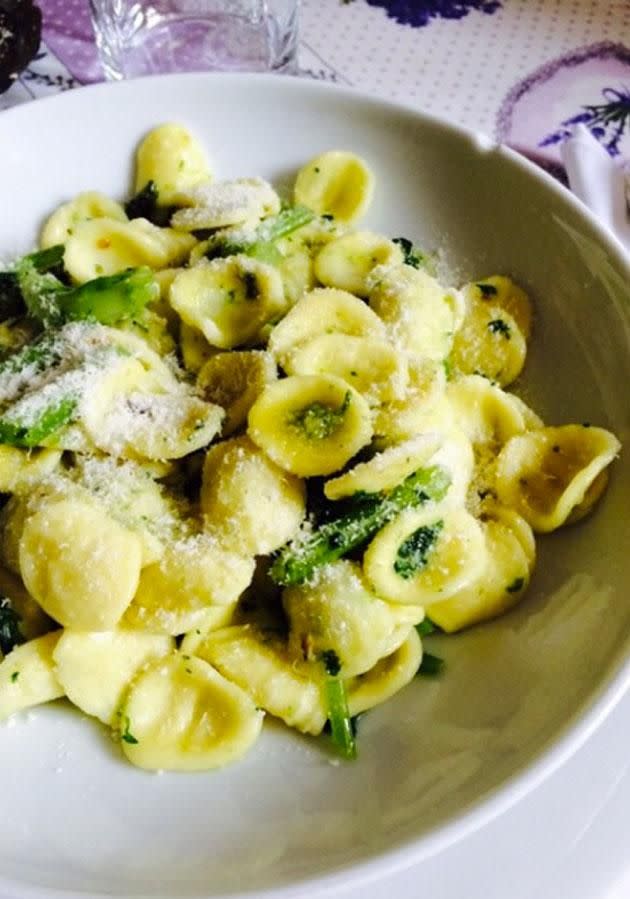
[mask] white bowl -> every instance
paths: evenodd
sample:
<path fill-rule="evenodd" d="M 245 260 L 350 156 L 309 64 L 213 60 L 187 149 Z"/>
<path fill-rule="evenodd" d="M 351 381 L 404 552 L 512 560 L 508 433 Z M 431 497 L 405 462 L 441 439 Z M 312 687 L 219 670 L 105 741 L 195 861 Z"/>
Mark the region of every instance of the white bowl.
<path fill-rule="evenodd" d="M 609 491 L 592 518 L 540 541 L 540 558 L 531 590 L 519 609 L 496 622 L 437 642 L 448 667 L 439 681 L 420 679 L 361 721 L 358 762 L 334 765 L 322 745 L 271 725 L 246 760 L 223 771 L 197 775 L 151 775 L 130 767 L 96 724 L 59 702 L 2 728 L 0 743 L 3 813 L 0 817 L 0 890 L 18 897 L 90 896 L 215 897 L 221 895 L 300 896 L 382 874 L 418 860 L 459 839 L 533 788 L 584 741 L 628 686 L 630 464 L 626 452 L 615 465 Z M 440 247 L 454 282 L 507 272 L 529 289 L 536 302 L 536 328 L 522 390 L 549 423 L 588 421 L 612 428 L 624 442 L 630 437 L 630 303 L 630 268 L 622 250 L 567 191 L 524 159 L 479 137 L 410 110 L 309 81 L 261 76 L 187 75 L 99 86 L 20 108 L 0 116 L 1 192 L 0 252 L 8 257 L 31 248 L 43 217 L 56 205 L 79 191 L 94 187 L 122 198 L 129 193 L 133 149 L 145 130 L 169 119 L 185 123 L 204 140 L 218 176 L 261 174 L 287 184 L 303 162 L 324 148 L 350 148 L 367 158 L 379 184 L 368 225 L 394 235 L 406 235 L 427 248 Z"/>

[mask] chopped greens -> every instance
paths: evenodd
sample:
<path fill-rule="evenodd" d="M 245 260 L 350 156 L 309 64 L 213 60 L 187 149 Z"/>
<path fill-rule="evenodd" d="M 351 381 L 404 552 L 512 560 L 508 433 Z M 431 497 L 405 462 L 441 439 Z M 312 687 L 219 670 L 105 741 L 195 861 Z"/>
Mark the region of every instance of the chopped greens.
<path fill-rule="evenodd" d="M 357 493 L 345 503 L 334 504 L 336 508 L 341 507 L 342 514 L 315 528 L 312 533 L 301 539 L 296 539 L 281 549 L 270 570 L 271 577 L 276 583 L 284 586 L 301 584 L 309 580 L 318 568 L 345 556 L 352 550 L 361 546 L 388 522 L 404 509 L 419 506 L 430 500 L 439 500 L 444 496 L 451 482 L 450 475 L 440 466 L 419 469 L 390 491 L 379 493 Z"/>
<path fill-rule="evenodd" d="M 423 637 L 435 633 L 438 629 L 438 628 L 431 619 L 425 616 L 425 618 L 420 623 L 415 626 L 417 632 L 420 637 Z"/>
<path fill-rule="evenodd" d="M 524 577 L 516 577 L 506 588 L 506 592 L 510 593 L 514 593 L 518 592 L 523 588 L 525 581 Z"/>
<path fill-rule="evenodd" d="M 20 286 L 17 272 L 20 266 L 27 265 L 31 266 L 38 272 L 43 273 L 52 270 L 61 271 L 63 262 L 64 246 L 60 244 L 28 255 L 19 260 L 10 270 L 0 272 L 0 320 L 5 321 L 10 318 L 24 315 L 27 311 L 23 295 Z"/>
<path fill-rule="evenodd" d="M 281 257 L 275 245 L 277 241 L 308 224 L 315 218 L 315 213 L 305 207 L 297 205 L 283 208 L 278 214 L 263 220 L 253 232 L 249 239 L 238 242 L 230 241 L 220 237 L 212 241 L 206 252 L 207 259 L 222 258 L 233 255 L 244 254 L 270 264 L 277 264 Z"/>
<path fill-rule="evenodd" d="M 133 320 L 140 316 L 147 304 L 158 298 L 159 290 L 152 271 L 147 267 L 133 268 L 113 275 L 96 278 L 77 287 L 67 287 L 50 272 L 40 273 L 31 262 L 19 263 L 17 271 L 19 285 L 29 313 L 46 327 L 57 327 L 65 322 L 75 320 L 94 320 L 109 326 L 123 320 Z"/>
<path fill-rule="evenodd" d="M 445 524 L 440 520 L 431 525 L 422 526 L 409 535 L 398 548 L 393 566 L 396 573 L 405 580 L 409 580 L 426 567 L 429 557 Z"/>
<path fill-rule="evenodd" d="M 0 652 L 4 655 L 8 654 L 15 646 L 24 642 L 24 638 L 21 632 L 20 627 L 21 618 L 13 608 L 9 599 L 3 596 L 0 600 Z"/>
<path fill-rule="evenodd" d="M 308 439 L 317 440 L 326 439 L 338 429 L 351 402 L 351 395 L 349 390 L 345 395 L 342 405 L 337 409 L 318 402 L 313 403 L 292 415 L 290 421 L 291 425 L 303 432 Z"/>
<path fill-rule="evenodd" d="M 404 263 L 416 269 L 423 268 L 427 269 L 429 273 L 433 273 L 433 263 L 430 257 L 418 248 L 408 239 L 404 237 L 395 237 L 392 241 L 399 245 L 404 255 Z"/>
<path fill-rule="evenodd" d="M 496 319 L 489 322 L 487 327 L 491 333 L 500 334 L 509 340 L 510 338 L 510 328 L 508 324 L 502 319 Z"/>
<path fill-rule="evenodd" d="M 477 282 L 475 285 L 481 293 L 483 299 L 488 299 L 497 295 L 498 291 L 494 285 L 482 282 Z"/>
<path fill-rule="evenodd" d="M 72 396 L 67 396 L 44 407 L 38 417 L 31 421 L 19 418 L 19 403 L 0 416 L 0 444 L 5 444 L 29 448 L 40 446 L 47 439 L 73 420 L 77 406 L 77 398 Z"/>
<path fill-rule="evenodd" d="M 330 649 L 321 652 L 320 658 L 323 663 L 327 673 L 332 676 L 336 676 L 341 671 L 341 663 L 337 654 L 334 650 Z"/>
<path fill-rule="evenodd" d="M 159 227 L 167 226 L 174 211 L 174 206 L 159 206 L 159 192 L 157 186 L 153 180 L 149 180 L 125 205 L 125 212 L 129 219 L 144 218 Z"/>
<path fill-rule="evenodd" d="M 125 716 L 123 719 L 124 728 L 121 732 L 121 740 L 129 744 L 138 744 L 139 742 L 137 738 L 130 732 L 130 720 L 128 716 Z"/>
<path fill-rule="evenodd" d="M 441 674 L 445 664 L 444 660 L 440 657 L 427 652 L 423 652 L 422 660 L 416 675 L 423 676 L 435 677 Z"/>

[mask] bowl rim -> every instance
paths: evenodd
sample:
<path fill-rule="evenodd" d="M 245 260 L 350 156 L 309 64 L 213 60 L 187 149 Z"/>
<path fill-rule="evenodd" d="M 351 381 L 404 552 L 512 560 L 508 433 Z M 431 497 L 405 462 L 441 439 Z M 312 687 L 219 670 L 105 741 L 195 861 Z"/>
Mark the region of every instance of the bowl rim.
<path fill-rule="evenodd" d="M 630 634 L 619 652 L 619 659 L 608 667 L 601 680 L 582 707 L 572 714 L 556 737 L 547 741 L 531 760 L 441 825 L 418 837 L 401 840 L 399 844 L 376 853 L 367 859 L 334 868 L 330 873 L 303 877 L 282 886 L 223 893 L 186 893 L 186 899 L 293 899 L 324 896 L 342 890 L 356 889 L 405 870 L 465 839 L 501 815 L 538 788 L 579 750 L 605 720 L 630 687 Z M 360 89 L 302 76 L 262 73 L 191 72 L 152 75 L 126 80 L 86 85 L 3 110 L 0 116 L 0 134 L 5 122 L 31 116 L 34 108 L 72 105 L 88 92 L 96 100 L 100 94 L 134 92 L 147 83 L 188 84 L 207 82 L 227 85 L 248 83 L 278 85 L 277 89 L 334 96 L 409 119 L 447 133 L 468 144 L 475 152 L 496 156 L 532 177 L 565 202 L 586 221 L 600 243 L 625 272 L 630 285 L 630 250 L 578 197 L 546 171 L 517 151 L 486 135 L 408 104 L 390 100 Z M 24 899 L 99 899 L 113 894 L 78 891 L 63 891 L 3 878 L 0 871 L 0 889 Z M 154 899 L 153 895 L 134 893 L 132 899 Z"/>

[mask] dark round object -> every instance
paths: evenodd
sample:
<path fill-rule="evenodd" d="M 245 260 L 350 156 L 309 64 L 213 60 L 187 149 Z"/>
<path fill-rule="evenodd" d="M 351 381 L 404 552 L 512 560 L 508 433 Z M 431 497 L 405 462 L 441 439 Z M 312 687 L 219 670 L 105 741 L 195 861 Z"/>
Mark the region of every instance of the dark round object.
<path fill-rule="evenodd" d="M 36 55 L 41 41 L 42 15 L 39 8 L 30 0 L 0 0 L 0 92 L 7 90 Z"/>

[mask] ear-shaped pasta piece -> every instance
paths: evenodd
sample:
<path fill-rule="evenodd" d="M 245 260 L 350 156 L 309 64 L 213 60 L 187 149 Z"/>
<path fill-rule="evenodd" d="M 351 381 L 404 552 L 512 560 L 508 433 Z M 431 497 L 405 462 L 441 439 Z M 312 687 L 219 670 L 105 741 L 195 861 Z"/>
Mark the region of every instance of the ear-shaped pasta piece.
<path fill-rule="evenodd" d="M 273 330 L 269 340 L 269 349 L 283 366 L 292 351 L 301 344 L 321 335 L 335 333 L 354 336 L 386 339 L 386 328 L 376 314 L 372 312 L 365 303 L 347 292 L 330 288 L 318 288 L 305 295 Z"/>
<path fill-rule="evenodd" d="M 186 371 L 196 375 L 208 360 L 219 353 L 218 349 L 210 345 L 202 333 L 196 328 L 192 327 L 179 319 L 179 344 L 183 365 Z"/>
<path fill-rule="evenodd" d="M 141 629 L 161 634 L 179 635 L 200 626 L 209 607 L 218 606 L 231 606 L 250 583 L 255 568 L 253 558 L 247 558 L 221 547 L 215 539 L 203 534 L 178 541 L 166 546 L 164 553 L 158 562 L 143 569 L 134 598 L 123 619 L 123 626 L 135 629 Z"/>
<path fill-rule="evenodd" d="M 155 392 L 155 384 L 151 373 L 146 371 L 137 359 L 129 358 L 103 376 L 81 405 L 82 421 L 90 437 L 98 448 L 113 455 L 136 459 L 141 458 L 158 460 L 180 458 L 210 443 L 219 431 L 224 414 L 221 408 L 205 402 L 181 389 L 171 392 Z"/>
<path fill-rule="evenodd" d="M 394 444 L 419 434 L 453 427 L 450 406 L 444 399 L 446 377 L 443 365 L 440 361 L 411 357 L 407 365 L 409 381 L 403 398 L 394 402 L 384 403 L 374 411 L 374 430 L 381 444 Z"/>
<path fill-rule="evenodd" d="M 369 671 L 349 683 L 347 690 L 348 707 L 351 717 L 360 714 L 386 701 L 414 679 L 422 660 L 422 646 L 417 631 L 412 627 L 403 643 L 394 652 L 382 659 Z"/>
<path fill-rule="evenodd" d="M 220 540 L 223 545 L 237 548 L 245 555 L 263 555 L 274 551 L 290 540 L 296 533 L 305 515 L 305 487 L 302 481 L 279 467 L 246 436 L 219 443 L 208 451 L 204 464 L 201 492 L 201 505 L 206 530 Z"/>
<path fill-rule="evenodd" d="M 401 351 L 436 360 L 442 360 L 447 357 L 452 345 L 456 318 L 451 300 L 447 298 L 447 290 L 440 285 L 438 281 L 423 270 L 406 265 L 377 268 L 371 273 L 370 307 L 384 322 L 391 340 Z"/>
<path fill-rule="evenodd" d="M 403 264 L 403 253 L 398 245 L 384 236 L 368 231 L 357 231 L 342 236 L 326 244 L 315 258 L 314 267 L 315 274 L 320 283 L 326 286 L 339 288 L 359 296 L 366 297 L 369 293 L 369 276 L 377 266 L 397 266 Z"/>
<path fill-rule="evenodd" d="M 620 443 L 614 435 L 605 429 L 580 425 L 567 425 L 559 427 L 547 427 L 512 438 L 501 450 L 496 464 L 496 489 L 501 502 L 516 509 L 538 533 L 550 532 L 570 521 L 572 513 L 582 517 L 590 510 L 601 494 L 606 485 L 601 476 L 620 450 Z"/>
<path fill-rule="evenodd" d="M 121 749 L 134 765 L 151 770 L 172 770 L 193 771 L 217 768 L 241 758 L 251 747 L 259 736 L 264 715 L 244 691 L 223 677 L 203 659 L 175 654 L 150 664 L 135 678 L 120 714 Z"/>
<path fill-rule="evenodd" d="M 313 260 L 310 251 L 300 236 L 301 230 L 296 233 L 276 242 L 276 249 L 281 253 L 281 259 L 277 264 L 277 268 L 282 278 L 285 296 L 289 306 L 294 306 L 303 295 L 315 287 L 315 280 Z"/>
<path fill-rule="evenodd" d="M 73 234 L 77 226 L 82 223 L 93 219 L 104 218 L 123 222 L 127 222 L 127 216 L 122 206 L 103 194 L 95 191 L 80 193 L 71 200 L 57 208 L 45 222 L 40 235 L 40 245 L 42 249 L 65 243 Z"/>
<path fill-rule="evenodd" d="M 135 191 L 139 192 L 152 180 L 158 190 L 158 204 L 165 206 L 171 205 L 179 192 L 189 190 L 211 179 L 211 175 L 205 152 L 199 141 L 186 129 L 180 125 L 168 123 L 152 129 L 143 139 L 136 152 Z"/>
<path fill-rule="evenodd" d="M 471 442 L 462 431 L 452 427 L 443 429 L 441 442 L 439 447 L 431 458 L 429 464 L 441 466 L 450 474 L 451 482 L 445 497 L 439 503 L 439 508 L 455 508 L 464 506 L 474 473 L 475 463 L 475 455 Z"/>
<path fill-rule="evenodd" d="M 385 340 L 339 334 L 323 334 L 301 344 L 290 355 L 283 366 L 289 375 L 332 375 L 341 378 L 363 395 L 370 405 L 398 400 L 404 397 L 408 379 L 407 360 Z"/>
<path fill-rule="evenodd" d="M 478 301 L 470 304 L 464 321 L 454 338 L 450 360 L 455 370 L 465 374 L 480 374 L 504 387 L 513 382 L 521 372 L 525 363 L 527 347 L 525 338 L 513 317 L 505 310 L 495 304 Z"/>
<path fill-rule="evenodd" d="M 222 435 L 229 436 L 245 424 L 250 408 L 266 387 L 277 379 L 277 369 L 273 358 L 268 352 L 253 350 L 218 353 L 207 360 L 199 372 L 197 380 L 197 386 L 206 400 L 223 408 L 226 414 L 223 422 Z"/>
<path fill-rule="evenodd" d="M 300 169 L 296 178 L 294 193 L 296 203 L 306 206 L 321 215 L 330 215 L 342 222 L 347 223 L 355 221 L 365 214 L 371 203 L 374 189 L 374 176 L 364 161 L 354 154 L 346 151 L 333 150 L 324 153 L 316 157 Z"/>
<path fill-rule="evenodd" d="M 482 521 L 495 521 L 508 528 L 518 540 L 528 561 L 531 570 L 534 566 L 536 558 L 536 546 L 534 533 L 528 522 L 512 508 L 501 504 L 493 500 L 483 502 L 480 517 Z"/>
<path fill-rule="evenodd" d="M 207 635 L 215 631 L 227 628 L 235 623 L 238 600 L 227 605 L 207 607 L 195 626 L 184 635 L 179 647 L 182 654 L 187 655 L 198 655 L 197 651 L 204 641 Z"/>
<path fill-rule="evenodd" d="M 377 594 L 392 602 L 426 604 L 451 596 L 476 580 L 487 564 L 484 535 L 479 523 L 464 509 L 411 509 L 403 512 L 381 530 L 369 545 L 364 555 L 363 568 L 367 578 Z"/>
<path fill-rule="evenodd" d="M 432 621 L 449 634 L 471 625 L 500 615 L 519 602 L 524 594 L 529 582 L 531 563 L 519 537 L 512 528 L 497 520 L 488 520 L 482 524 L 485 539 L 487 564 L 484 570 L 476 580 L 445 600 L 436 597 L 434 602 L 427 605 L 427 613 Z"/>
<path fill-rule="evenodd" d="M 324 567 L 314 583 L 284 589 L 282 600 L 289 622 L 289 649 L 295 659 L 317 659 L 329 649 L 335 652 L 341 664 L 341 677 L 350 677 L 363 673 L 373 667 L 379 659 L 391 651 L 391 640 L 400 623 L 390 606 L 373 592 L 357 563 L 343 560 Z M 423 618 L 423 610 L 418 608 L 415 623 Z"/>
<path fill-rule="evenodd" d="M 281 277 L 274 267 L 245 256 L 232 256 L 227 258 L 201 262 L 192 268 L 183 271 L 174 279 L 170 292 L 170 303 L 185 323 L 198 329 L 212 346 L 228 349 L 251 342 L 266 322 L 280 315 L 285 311 L 286 305 Z"/>
<path fill-rule="evenodd" d="M 40 481 L 44 479 L 52 473 L 58 465 L 62 454 L 60 450 L 54 449 L 41 449 L 27 450 L 6 445 L 0 445 L 0 492 L 7 493 L 28 493 Z"/>
<path fill-rule="evenodd" d="M 378 453 L 369 461 L 358 464 L 342 475 L 326 482 L 324 486 L 324 493 L 329 500 L 337 500 L 359 492 L 374 493 L 391 489 L 401 483 L 411 474 L 426 464 L 434 455 L 441 443 L 441 435 L 428 433 L 420 435 Z"/>
<path fill-rule="evenodd" d="M 462 290 L 469 303 L 489 303 L 502 309 L 509 313 L 516 322 L 525 339 L 528 340 L 531 334 L 532 322 L 532 305 L 527 293 L 508 277 L 499 275 L 495 275 L 466 285 Z"/>
<path fill-rule="evenodd" d="M 447 383 L 446 396 L 451 406 L 455 423 L 464 432 L 474 445 L 490 445 L 500 447 L 513 436 L 524 433 L 533 426 L 542 427 L 542 422 L 518 398 L 506 392 L 479 375 L 468 375 Z"/>
<path fill-rule="evenodd" d="M 250 409 L 248 420 L 248 435 L 279 466 L 301 477 L 329 474 L 339 469 L 363 447 L 371 441 L 372 430 L 369 406 L 359 393 L 342 380 L 332 376 L 293 376 L 278 381 L 268 386 Z"/>
<path fill-rule="evenodd" d="M 80 500 L 70 499 L 44 502 L 36 512 L 26 518 L 19 546 L 20 571 L 26 588 L 48 614 L 63 626 L 80 630 L 110 630 L 115 627 L 136 591 L 140 573 L 142 550 L 140 539 L 109 516 L 97 505 Z"/>
<path fill-rule="evenodd" d="M 177 204 L 186 207 L 175 212 L 171 219 L 172 228 L 183 231 L 190 231 L 212 229 L 255 222 L 267 216 L 275 214 L 281 209 L 279 197 L 268 182 L 258 177 L 253 177 L 202 185 L 189 191 L 179 191 L 174 199 Z"/>
<path fill-rule="evenodd" d="M 319 734 L 323 728 L 327 715 L 323 700 L 321 685 L 317 675 L 316 665 L 298 664 L 289 656 L 285 642 L 273 632 L 261 631 L 250 625 L 229 627 L 209 633 L 197 649 L 197 654 L 218 669 L 224 677 L 237 684 L 250 695 L 257 706 L 303 733 Z"/>
<path fill-rule="evenodd" d="M 171 366 L 153 349 L 149 345 L 145 339 L 137 334 L 107 327 L 106 333 L 112 344 L 120 350 L 122 354 L 130 356 L 135 360 L 140 363 L 146 374 L 144 385 L 156 392 L 167 392 L 177 390 L 179 382 Z"/>
<path fill-rule="evenodd" d="M 52 654 L 62 631 L 57 630 L 16 647 L 0 661 L 0 721 L 23 709 L 51 701 L 64 695 L 63 688 L 56 677 Z"/>
<path fill-rule="evenodd" d="M 137 671 L 150 661 L 168 655 L 176 646 L 171 637 L 121 629 L 115 631 L 91 632 L 81 632 L 64 630 L 53 652 L 53 657 L 56 675 L 68 699 L 82 711 L 97 718 L 107 725 L 116 725 L 116 715 L 125 692 Z"/>
<path fill-rule="evenodd" d="M 1 534 L 0 545 L 0 555 L 3 563 L 11 572 L 20 575 L 19 556 L 19 544 L 28 512 L 27 502 L 23 499 L 13 495 L 5 505 L 0 512 L 0 530 Z"/>
<path fill-rule="evenodd" d="M 159 228 L 142 218 L 127 222 L 123 222 L 109 218 L 100 218 L 85 221 L 77 225 L 65 244 L 64 265 L 73 280 L 79 284 L 97 277 L 114 274 L 130 267 L 146 265 L 156 269 L 176 266 L 186 260 L 196 241 L 191 235 L 182 234 L 168 228 Z"/>

